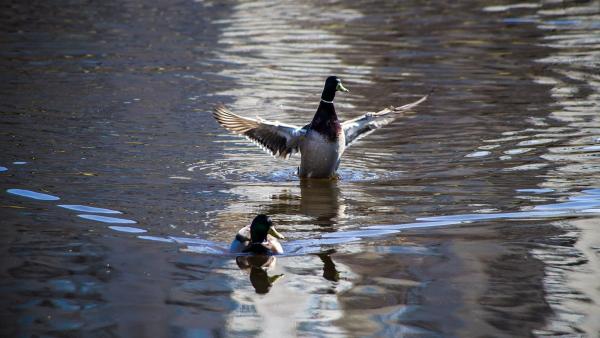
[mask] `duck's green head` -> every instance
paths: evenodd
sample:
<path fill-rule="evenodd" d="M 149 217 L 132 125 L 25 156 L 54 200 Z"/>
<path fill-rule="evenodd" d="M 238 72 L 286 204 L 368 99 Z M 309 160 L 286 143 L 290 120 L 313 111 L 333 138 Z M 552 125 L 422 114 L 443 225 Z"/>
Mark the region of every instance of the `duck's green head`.
<path fill-rule="evenodd" d="M 336 76 L 331 76 L 326 79 L 324 88 L 322 94 L 321 99 L 330 102 L 334 99 L 336 91 L 349 92 L 349 90 L 345 88 L 342 84 L 341 80 Z"/>
<path fill-rule="evenodd" d="M 285 237 L 275 230 L 271 218 L 263 214 L 258 214 L 254 219 L 251 224 L 250 228 L 251 242 L 254 243 L 260 243 L 264 242 L 269 234 L 276 238 L 283 239 Z"/>

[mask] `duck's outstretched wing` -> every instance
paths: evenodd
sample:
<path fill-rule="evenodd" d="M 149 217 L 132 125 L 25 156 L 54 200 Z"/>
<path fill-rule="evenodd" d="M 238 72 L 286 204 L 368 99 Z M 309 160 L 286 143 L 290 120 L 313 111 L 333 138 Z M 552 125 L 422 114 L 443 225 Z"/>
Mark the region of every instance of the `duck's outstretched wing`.
<path fill-rule="evenodd" d="M 416 101 L 399 107 L 393 107 L 387 108 L 375 113 L 367 113 L 354 119 L 343 122 L 342 127 L 345 134 L 346 146 L 348 146 L 359 139 L 388 124 L 403 114 L 421 103 L 427 99 L 429 95 L 426 95 Z"/>
<path fill-rule="evenodd" d="M 240 116 L 233 113 L 221 104 L 215 108 L 213 114 L 214 118 L 226 129 L 236 134 L 242 135 L 254 142 L 276 157 L 287 158 L 294 153 L 299 151 L 299 144 L 306 133 L 306 129 L 291 125 L 281 123 L 276 121 L 272 122 L 260 119 L 253 119 Z"/>

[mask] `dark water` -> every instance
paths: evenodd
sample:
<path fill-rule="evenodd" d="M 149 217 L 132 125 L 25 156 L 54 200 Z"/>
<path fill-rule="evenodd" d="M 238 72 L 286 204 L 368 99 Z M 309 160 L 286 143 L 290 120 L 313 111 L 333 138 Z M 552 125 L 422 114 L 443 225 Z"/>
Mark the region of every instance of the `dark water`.
<path fill-rule="evenodd" d="M 1 224 L 0 315 L 2 336 L 318 336 L 599 336 L 600 307 L 600 2 L 576 1 L 534 3 L 440 2 L 197 2 L 187 0 L 154 2 L 7 1 L 1 5 L 0 94 L 0 206 Z M 409 118 L 402 119 L 352 146 L 342 160 L 340 181 L 299 182 L 294 173 L 299 159 L 275 160 L 244 140 L 228 134 L 211 118 L 212 107 L 221 101 L 239 114 L 302 124 L 312 117 L 326 75 L 338 74 L 352 93 L 335 98 L 338 112 L 345 119 L 390 105 L 407 103 L 434 88 L 434 95 Z M 258 212 L 269 213 L 288 239 L 284 244 L 287 254 L 267 262 L 250 257 L 235 258 L 225 252 L 229 241 Z"/>

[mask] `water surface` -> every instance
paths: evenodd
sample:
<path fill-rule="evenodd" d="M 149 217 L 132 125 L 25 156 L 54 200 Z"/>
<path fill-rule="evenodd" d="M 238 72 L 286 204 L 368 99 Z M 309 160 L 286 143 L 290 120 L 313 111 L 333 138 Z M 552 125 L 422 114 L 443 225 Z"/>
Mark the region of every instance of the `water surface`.
<path fill-rule="evenodd" d="M 600 5 L 597 1 L 526 3 L 468 1 L 441 3 L 368 1 L 330 3 L 285 1 L 219 2 L 192 1 L 61 3 L 8 1 L 0 16 L 3 47 L 0 51 L 0 203 L 2 248 L 0 314 L 2 320 L 1 335 L 146 336 L 560 336 L 598 336 L 600 256 L 600 163 L 599 74 Z M 216 103 L 224 103 L 236 113 L 302 125 L 312 118 L 325 77 L 336 74 L 352 92 L 336 96 L 336 109 L 343 120 L 388 106 L 407 103 L 434 89 L 434 94 L 412 114 L 354 144 L 343 157 L 339 181 L 299 181 L 295 175 L 298 157 L 285 161 L 274 159 L 246 140 L 228 134 L 209 114 Z M 227 248 L 235 233 L 258 213 L 270 214 L 285 237 L 286 255 L 272 259 L 228 255 Z"/>

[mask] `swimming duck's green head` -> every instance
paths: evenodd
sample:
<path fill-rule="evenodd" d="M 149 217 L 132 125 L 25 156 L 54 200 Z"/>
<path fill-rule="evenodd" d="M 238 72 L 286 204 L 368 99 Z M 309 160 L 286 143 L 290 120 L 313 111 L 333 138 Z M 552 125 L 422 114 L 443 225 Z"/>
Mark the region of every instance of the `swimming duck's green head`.
<path fill-rule="evenodd" d="M 277 232 L 273 225 L 271 218 L 263 214 L 258 214 L 254 219 L 251 224 L 250 228 L 250 232 L 251 238 L 252 243 L 260 243 L 264 242 L 269 234 L 276 238 L 283 239 L 281 238 L 286 238 L 278 232 Z"/>
<path fill-rule="evenodd" d="M 341 80 L 336 76 L 331 76 L 326 79 L 324 88 L 322 94 L 321 99 L 330 102 L 334 99 L 336 91 L 349 92 L 349 90 L 345 88 L 342 84 Z"/>

